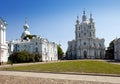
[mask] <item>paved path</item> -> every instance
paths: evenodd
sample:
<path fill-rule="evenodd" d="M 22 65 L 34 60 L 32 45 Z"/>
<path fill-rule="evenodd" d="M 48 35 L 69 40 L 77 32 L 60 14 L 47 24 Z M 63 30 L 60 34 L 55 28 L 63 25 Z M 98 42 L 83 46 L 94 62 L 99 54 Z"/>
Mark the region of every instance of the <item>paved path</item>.
<path fill-rule="evenodd" d="M 104 76 L 98 76 L 84 75 L 77 75 L 63 74 L 59 74 L 45 73 L 41 73 L 27 72 L 22 72 L 8 71 L 0 71 L 0 75 L 3 75 L 16 76 L 30 77 L 45 78 L 59 79 L 72 80 L 78 80 L 87 81 L 102 82 L 106 82 L 115 84 L 116 83 L 120 84 L 120 77 L 116 77 Z"/>

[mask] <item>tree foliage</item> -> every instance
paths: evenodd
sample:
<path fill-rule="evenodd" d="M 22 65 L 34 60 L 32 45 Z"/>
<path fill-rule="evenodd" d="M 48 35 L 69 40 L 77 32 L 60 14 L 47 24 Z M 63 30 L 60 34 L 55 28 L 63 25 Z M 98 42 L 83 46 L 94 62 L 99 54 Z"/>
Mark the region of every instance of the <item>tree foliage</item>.
<path fill-rule="evenodd" d="M 34 37 L 36 37 L 36 35 L 27 35 L 22 39 L 27 40 L 27 38 L 32 39 Z"/>
<path fill-rule="evenodd" d="M 61 47 L 59 46 L 57 46 L 58 54 L 58 59 L 62 59 L 64 54 L 64 53 Z"/>
<path fill-rule="evenodd" d="M 114 59 L 114 40 L 110 42 L 109 47 L 107 47 L 106 54 L 106 59 Z"/>
<path fill-rule="evenodd" d="M 10 62 L 15 63 L 19 63 L 32 62 L 37 62 L 42 61 L 42 57 L 41 54 L 31 54 L 25 51 L 21 51 L 23 52 L 15 52 L 10 55 L 8 59 L 9 59 Z"/>

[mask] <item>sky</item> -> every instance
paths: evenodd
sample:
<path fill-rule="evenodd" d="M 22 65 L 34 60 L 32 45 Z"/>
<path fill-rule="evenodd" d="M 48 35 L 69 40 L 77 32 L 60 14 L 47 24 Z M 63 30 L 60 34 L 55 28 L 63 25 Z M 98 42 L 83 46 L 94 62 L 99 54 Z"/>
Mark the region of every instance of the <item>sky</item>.
<path fill-rule="evenodd" d="M 113 39 L 118 38 L 120 38 L 120 0 L 0 0 L 0 17 L 2 17 L 7 23 L 7 41 L 18 39 L 20 39 L 22 32 L 24 31 L 23 26 L 25 22 L 25 18 L 27 17 L 27 21 L 30 27 L 29 30 L 31 34 L 33 34 L 46 38 L 50 41 L 52 41 L 62 45 L 63 46 L 61 46 L 65 52 L 68 46 L 67 42 L 72 40 L 75 39 L 75 24 L 77 16 L 79 16 L 81 22 L 83 11 L 85 8 L 87 19 L 89 19 L 90 15 L 91 12 L 93 15 L 94 20 L 96 29 L 96 37 L 105 39 L 105 45 L 107 48 L 109 44 Z"/>

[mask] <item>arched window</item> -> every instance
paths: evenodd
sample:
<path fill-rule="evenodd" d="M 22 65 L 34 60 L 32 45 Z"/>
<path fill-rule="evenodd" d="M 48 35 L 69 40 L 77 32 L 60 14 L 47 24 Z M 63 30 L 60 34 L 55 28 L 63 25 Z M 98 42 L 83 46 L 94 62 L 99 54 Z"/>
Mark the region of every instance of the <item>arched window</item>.
<path fill-rule="evenodd" d="M 35 51 L 36 52 L 38 52 L 38 48 L 36 46 Z"/>
<path fill-rule="evenodd" d="M 84 27 L 84 32 L 86 29 L 86 27 Z"/>
<path fill-rule="evenodd" d="M 86 33 L 84 33 L 84 36 L 86 36 Z"/>
<path fill-rule="evenodd" d="M 101 44 L 99 44 L 99 47 L 101 47 Z"/>
<path fill-rule="evenodd" d="M 96 44 L 94 42 L 94 47 L 96 47 Z"/>
<path fill-rule="evenodd" d="M 90 24 L 90 28 L 91 30 L 91 26 Z"/>
<path fill-rule="evenodd" d="M 84 45 L 86 45 L 86 42 L 84 42 Z"/>
<path fill-rule="evenodd" d="M 79 36 L 80 38 L 80 34 L 79 32 Z"/>
<path fill-rule="evenodd" d="M 90 31 L 90 33 L 90 38 L 92 35 Z"/>
<path fill-rule="evenodd" d="M 79 29 L 80 31 L 80 26 Z"/>

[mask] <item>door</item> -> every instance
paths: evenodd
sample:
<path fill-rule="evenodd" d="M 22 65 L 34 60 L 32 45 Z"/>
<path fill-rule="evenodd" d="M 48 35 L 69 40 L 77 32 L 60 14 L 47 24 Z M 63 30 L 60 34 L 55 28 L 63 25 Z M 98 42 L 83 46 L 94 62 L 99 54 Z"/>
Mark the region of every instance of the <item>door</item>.
<path fill-rule="evenodd" d="M 87 51 L 84 51 L 84 59 L 87 59 Z"/>

